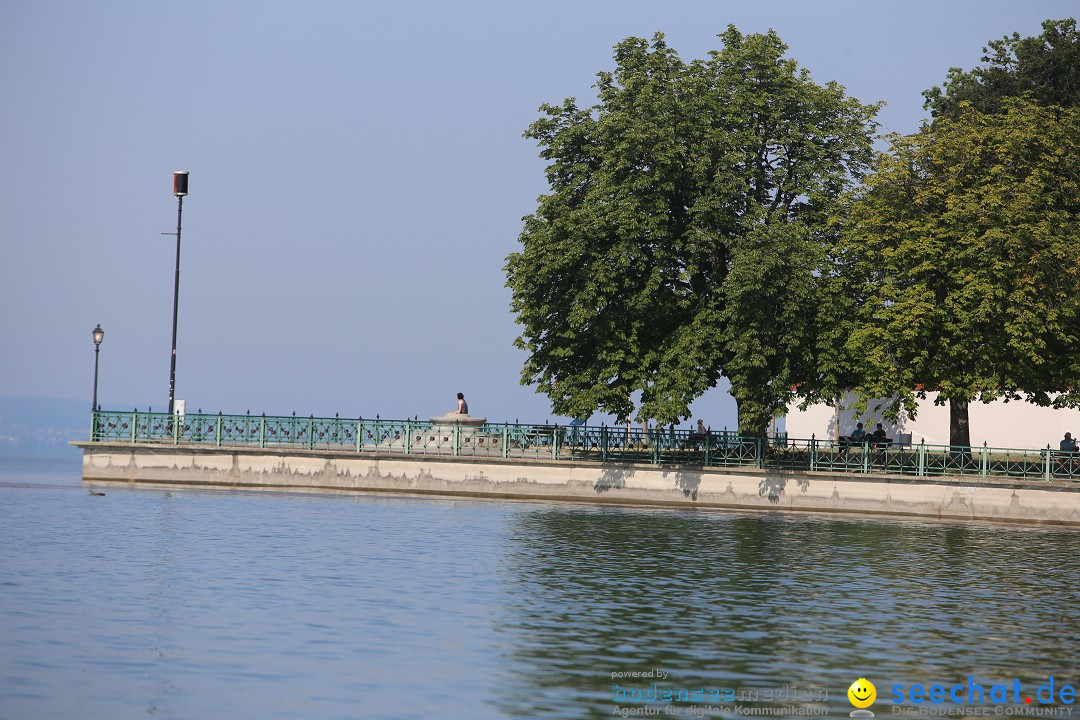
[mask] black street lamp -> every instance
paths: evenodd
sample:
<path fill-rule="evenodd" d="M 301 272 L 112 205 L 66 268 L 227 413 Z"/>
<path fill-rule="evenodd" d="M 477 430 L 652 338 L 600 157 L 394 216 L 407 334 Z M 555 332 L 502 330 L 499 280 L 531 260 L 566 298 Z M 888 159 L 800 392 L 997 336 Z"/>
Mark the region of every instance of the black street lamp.
<path fill-rule="evenodd" d="M 188 194 L 188 171 L 175 171 L 174 176 L 174 187 L 173 191 L 178 200 L 178 214 L 176 235 L 176 256 L 172 334 L 172 342 L 168 413 L 170 417 L 174 414 L 177 341 L 178 299 L 180 275 L 180 248 L 182 207 L 183 197 Z"/>
<path fill-rule="evenodd" d="M 100 346 L 104 336 L 104 332 L 99 323 L 92 331 L 92 335 L 95 346 L 95 359 L 94 382 L 93 390 L 92 411 L 98 410 L 97 398 L 99 358 Z"/>

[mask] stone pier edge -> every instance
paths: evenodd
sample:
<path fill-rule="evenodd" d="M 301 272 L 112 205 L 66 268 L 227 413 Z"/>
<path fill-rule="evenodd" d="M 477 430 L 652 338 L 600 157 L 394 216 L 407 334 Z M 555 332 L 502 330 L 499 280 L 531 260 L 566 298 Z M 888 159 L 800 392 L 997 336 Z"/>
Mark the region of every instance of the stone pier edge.
<path fill-rule="evenodd" d="M 326 450 L 275 449 L 108 442 L 74 442 L 83 452 L 82 480 L 87 484 L 109 483 L 295 491 L 344 491 L 691 508 L 840 513 L 1072 526 L 1080 528 L 1080 482 L 1054 481 L 1046 482 L 960 477 L 917 477 L 896 475 L 790 471 L 771 469 L 617 464 L 581 461 L 342 452 Z"/>

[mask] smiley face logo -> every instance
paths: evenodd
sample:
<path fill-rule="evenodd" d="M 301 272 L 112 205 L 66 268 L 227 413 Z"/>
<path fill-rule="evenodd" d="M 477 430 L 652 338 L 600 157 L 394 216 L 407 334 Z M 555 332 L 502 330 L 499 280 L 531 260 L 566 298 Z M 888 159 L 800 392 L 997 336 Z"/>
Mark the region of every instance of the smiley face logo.
<path fill-rule="evenodd" d="M 876 698 L 876 688 L 872 683 L 864 678 L 860 678 L 849 686 L 848 693 L 849 700 L 854 707 L 862 709 L 866 708 L 873 704 Z"/>

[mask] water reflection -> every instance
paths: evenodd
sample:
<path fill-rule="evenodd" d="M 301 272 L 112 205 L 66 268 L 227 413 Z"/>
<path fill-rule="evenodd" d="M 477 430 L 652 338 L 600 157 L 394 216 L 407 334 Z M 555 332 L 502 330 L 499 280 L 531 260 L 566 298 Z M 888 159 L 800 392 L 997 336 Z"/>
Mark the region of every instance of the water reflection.
<path fill-rule="evenodd" d="M 847 714 L 846 687 L 861 675 L 879 678 L 879 698 L 884 701 L 893 682 L 957 682 L 971 674 L 992 684 L 1011 677 L 1042 683 L 1048 675 L 1069 676 L 1077 633 L 1069 617 L 1080 601 L 1076 582 L 1078 533 L 981 525 L 962 526 L 919 522 L 854 520 L 807 516 L 716 514 L 556 507 L 516 516 L 502 579 L 515 601 L 503 609 L 497 628 L 512 649 L 498 705 L 509 715 L 561 717 L 611 717 L 613 682 L 641 686 L 651 680 L 612 680 L 612 673 L 659 668 L 670 674 L 669 686 L 700 687 L 826 689 L 832 714 Z"/>
<path fill-rule="evenodd" d="M 827 690 L 829 715 L 848 715 L 845 688 L 863 674 L 878 685 L 877 716 L 887 715 L 891 684 L 964 681 L 969 673 L 988 686 L 1014 678 L 1040 684 L 1050 675 L 1074 684 L 1080 533 L 1065 530 L 771 514 L 744 514 L 362 496 L 107 489 L 106 497 L 88 497 L 84 488 L 0 488 L 0 718 L 130 717 L 329 718 L 402 718 L 612 717 L 612 673 L 662 669 L 667 686 Z M 650 680 L 622 680 L 639 688 Z"/>

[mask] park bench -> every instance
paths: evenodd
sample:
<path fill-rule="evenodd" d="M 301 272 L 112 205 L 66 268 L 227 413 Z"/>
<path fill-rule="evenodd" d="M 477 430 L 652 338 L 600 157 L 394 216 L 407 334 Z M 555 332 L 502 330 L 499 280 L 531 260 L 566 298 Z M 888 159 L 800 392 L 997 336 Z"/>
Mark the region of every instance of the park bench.
<path fill-rule="evenodd" d="M 911 447 L 912 443 L 912 433 L 898 433 L 896 438 L 888 438 L 876 439 L 871 435 L 866 435 L 861 440 L 855 441 L 846 436 L 840 436 L 837 444 L 840 449 L 845 450 L 851 447 L 859 447 L 885 449 Z"/>
<path fill-rule="evenodd" d="M 1045 448 L 1040 451 L 1041 462 L 1045 462 L 1048 454 L 1051 462 L 1051 474 L 1072 477 L 1080 474 L 1080 452 L 1055 450 L 1050 448 Z"/>

